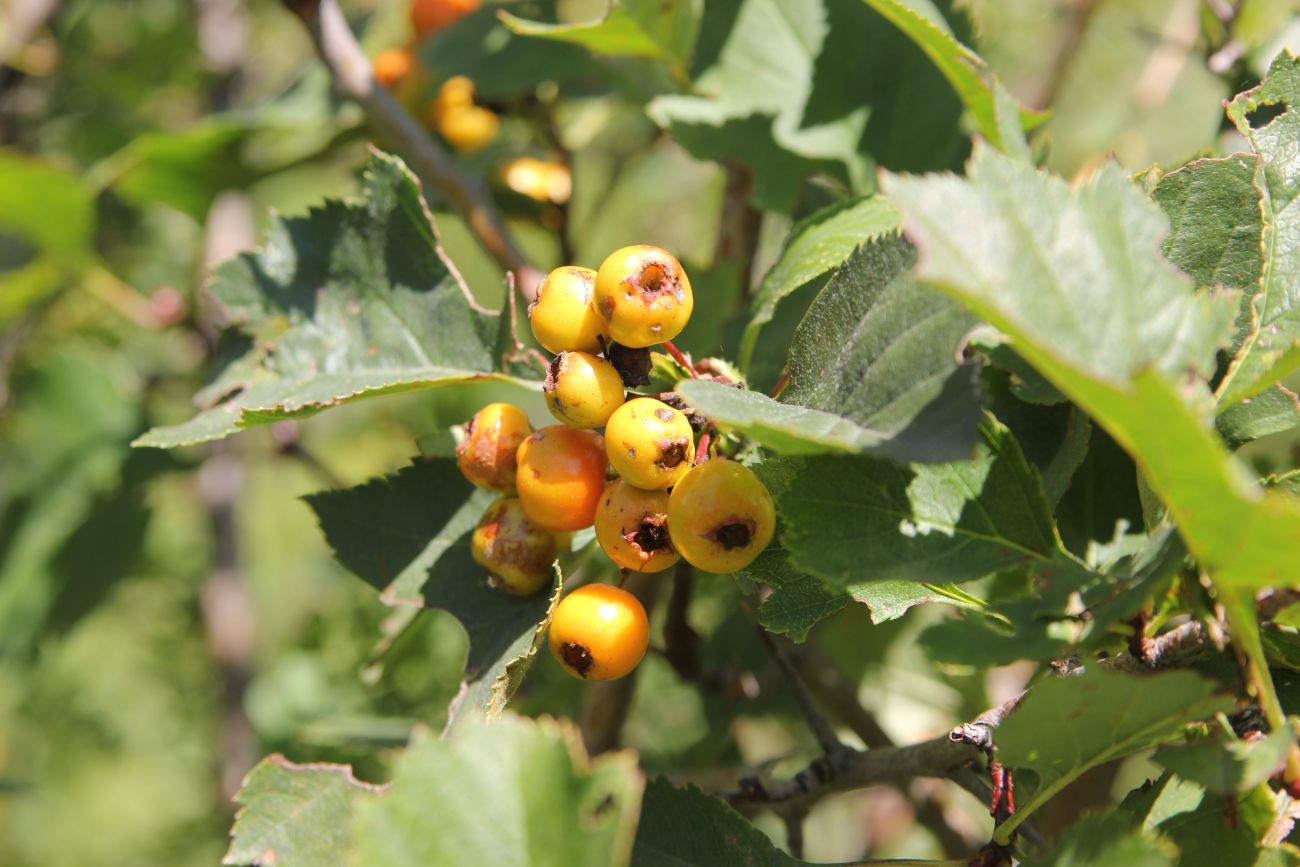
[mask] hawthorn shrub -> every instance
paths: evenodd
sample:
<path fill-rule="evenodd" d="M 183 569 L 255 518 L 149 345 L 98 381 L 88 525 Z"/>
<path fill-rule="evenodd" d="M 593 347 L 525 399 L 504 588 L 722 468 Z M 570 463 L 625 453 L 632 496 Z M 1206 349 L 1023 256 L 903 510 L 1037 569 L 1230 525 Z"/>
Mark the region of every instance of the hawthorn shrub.
<path fill-rule="evenodd" d="M 458 688 L 444 711 L 350 743 L 367 767 L 267 755 L 244 778 L 224 864 L 298 866 L 793 864 L 825 852 L 926 864 L 1300 864 L 1293 828 L 1300 791 L 1300 454 L 1293 443 L 1300 424 L 1300 59 L 1281 45 L 1287 16 L 1261 3 L 1204 12 L 1178 70 L 1121 49 L 1134 32 L 1177 41 L 1142 3 L 1102 2 L 1073 19 L 1050 3 L 1056 36 L 1073 27 L 1069 73 L 1017 42 L 1010 4 L 970 4 L 988 32 L 973 35 L 964 6 L 899 0 L 753 0 L 486 5 L 424 0 L 411 7 L 416 38 L 377 55 L 377 85 L 354 77 L 360 52 L 333 0 L 287 3 L 318 45 L 337 92 L 359 104 L 373 139 L 350 197 L 328 198 L 300 216 L 272 215 L 261 246 L 217 266 L 207 287 L 224 327 L 192 417 L 152 426 L 133 445 L 185 453 L 263 425 L 302 424 L 343 405 L 426 400 L 466 411 L 434 413 L 407 465 L 369 480 L 328 485 L 304 497 L 334 558 L 389 605 L 357 677 L 396 691 L 393 660 L 420 654 L 432 609 L 460 624 L 466 644 Z M 1121 74 L 1146 83 L 1103 124 L 1085 89 L 1113 87 Z M 639 170 L 647 177 L 623 203 L 598 191 Z M 444 244 L 439 219 L 481 246 Z M 703 223 L 717 226 L 711 249 L 695 236 Z M 709 178 L 681 196 L 681 173 Z"/>

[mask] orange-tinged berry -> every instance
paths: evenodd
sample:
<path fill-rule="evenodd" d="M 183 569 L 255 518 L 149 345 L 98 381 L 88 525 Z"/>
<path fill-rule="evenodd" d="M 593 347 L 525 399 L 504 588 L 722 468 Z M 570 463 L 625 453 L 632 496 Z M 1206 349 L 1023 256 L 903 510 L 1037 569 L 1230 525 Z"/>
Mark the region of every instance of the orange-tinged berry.
<path fill-rule="evenodd" d="M 516 488 L 525 514 L 532 523 L 552 531 L 572 531 L 591 527 L 604 485 L 607 464 L 603 438 L 597 432 L 558 425 L 541 428 L 522 442 L 517 453 Z"/>
<path fill-rule="evenodd" d="M 375 56 L 372 62 L 374 79 L 382 86 L 391 89 L 409 75 L 414 66 L 414 59 L 410 51 L 404 48 L 384 50 Z"/>
<path fill-rule="evenodd" d="M 581 428 L 595 428 L 603 426 L 609 417 L 625 401 L 625 389 L 619 372 L 609 361 L 586 352 L 563 352 L 552 361 L 543 386 L 545 400 L 553 416 L 568 425 Z"/>
<path fill-rule="evenodd" d="M 588 584 L 573 591 L 559 601 L 549 628 L 549 642 L 553 655 L 571 675 L 587 680 L 601 681 L 619 678 L 631 671 L 642 659 L 648 644 L 648 622 L 644 607 L 632 594 L 615 586 L 603 584 Z"/>
<path fill-rule="evenodd" d="M 683 476 L 673 489 L 669 500 L 669 527 L 675 547 L 686 560 L 701 570 L 718 573 L 731 573 L 748 566 L 770 543 L 775 527 L 775 510 L 772 498 L 760 479 L 748 468 L 734 461 L 716 458 L 691 469 Z"/>
<path fill-rule="evenodd" d="M 554 580 L 553 565 L 560 547 L 556 535 L 529 522 L 524 514 L 518 498 L 501 496 L 488 507 L 472 536 L 471 553 L 474 561 L 487 570 L 494 586 L 513 594 L 530 595 L 542 589 Z"/>
<path fill-rule="evenodd" d="M 594 305 L 607 324 L 613 340 L 626 346 L 638 348 L 659 344 L 675 338 L 686 325 L 693 308 L 693 294 L 689 280 L 677 259 L 661 248 L 645 245 L 634 245 L 617 250 L 606 258 L 598 270 L 594 291 Z"/>
<path fill-rule="evenodd" d="M 411 0 L 410 11 L 411 24 L 417 38 L 422 38 L 449 26 L 462 17 L 478 9 L 480 5 L 480 0 Z"/>
<path fill-rule="evenodd" d="M 595 270 L 574 266 L 564 266 L 551 271 L 539 285 L 536 299 L 529 307 L 529 318 L 533 333 L 540 344 L 550 352 L 580 351 L 593 353 L 602 351 L 602 338 L 608 343 L 610 339 L 604 321 L 592 307 L 593 290 L 596 276 Z"/>
<path fill-rule="evenodd" d="M 624 569 L 649 573 L 662 571 L 678 561 L 679 555 L 672 544 L 668 526 L 668 512 L 669 495 L 663 491 L 648 491 L 637 488 L 618 478 L 606 487 L 595 517 L 595 530 L 598 543 L 614 563 Z"/>
<path fill-rule="evenodd" d="M 636 487 L 651 490 L 669 489 L 690 469 L 695 453 L 692 429 L 686 416 L 680 411 L 656 399 L 643 397 L 630 400 L 615 410 L 606 423 L 605 442 L 609 460 L 619 475 Z"/>
<path fill-rule="evenodd" d="M 516 457 L 519 446 L 533 431 L 527 417 L 519 408 L 507 403 L 492 403 L 482 408 L 465 426 L 465 436 L 457 448 L 458 466 L 469 481 L 479 487 L 503 492 L 513 490 L 516 476 Z"/>

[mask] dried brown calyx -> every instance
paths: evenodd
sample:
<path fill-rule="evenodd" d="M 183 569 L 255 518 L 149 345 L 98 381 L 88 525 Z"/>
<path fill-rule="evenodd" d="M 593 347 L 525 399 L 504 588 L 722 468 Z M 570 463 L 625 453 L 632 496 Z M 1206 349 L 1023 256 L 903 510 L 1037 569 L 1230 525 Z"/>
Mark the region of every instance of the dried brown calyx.
<path fill-rule="evenodd" d="M 648 348 L 630 348 L 617 343 L 610 343 L 605 346 L 605 356 L 618 372 L 625 386 L 630 388 L 650 383 L 651 356 Z"/>
<path fill-rule="evenodd" d="M 667 524 L 667 515 L 660 513 L 644 515 L 634 531 L 625 535 L 625 540 L 639 551 L 643 557 L 648 558 L 656 552 L 671 548 L 671 544 Z"/>

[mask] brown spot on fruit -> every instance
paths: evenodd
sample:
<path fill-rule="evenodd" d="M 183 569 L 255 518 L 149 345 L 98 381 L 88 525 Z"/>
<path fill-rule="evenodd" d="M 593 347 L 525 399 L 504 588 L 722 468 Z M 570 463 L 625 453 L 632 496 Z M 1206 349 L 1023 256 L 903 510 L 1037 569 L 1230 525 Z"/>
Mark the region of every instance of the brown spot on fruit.
<path fill-rule="evenodd" d="M 662 454 L 655 464 L 665 469 L 671 469 L 686 461 L 688 456 L 687 451 L 689 442 L 685 437 L 676 439 L 656 441 L 656 445 Z"/>
<path fill-rule="evenodd" d="M 755 523 L 752 519 L 747 521 L 733 521 L 719 525 L 711 535 L 712 539 L 727 550 L 746 547 L 750 544 L 756 529 Z"/>
<path fill-rule="evenodd" d="M 667 408 L 654 410 L 656 418 L 662 422 L 667 423 L 672 422 L 675 416 L 672 410 Z"/>
<path fill-rule="evenodd" d="M 625 540 L 632 546 L 637 549 L 643 559 L 647 559 L 657 551 L 672 548 L 668 530 L 666 513 L 645 514 L 634 531 L 625 535 Z"/>
<path fill-rule="evenodd" d="M 571 642 L 561 644 L 560 654 L 564 664 L 585 679 L 594 663 L 593 659 L 587 648 L 579 644 Z"/>

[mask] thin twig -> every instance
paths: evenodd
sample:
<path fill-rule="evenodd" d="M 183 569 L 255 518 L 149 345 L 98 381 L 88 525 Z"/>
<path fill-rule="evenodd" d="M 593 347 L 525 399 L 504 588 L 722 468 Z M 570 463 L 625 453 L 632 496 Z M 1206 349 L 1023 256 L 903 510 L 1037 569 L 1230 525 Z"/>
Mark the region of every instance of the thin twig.
<path fill-rule="evenodd" d="M 748 297 L 752 288 L 752 275 L 763 215 L 748 202 L 754 181 L 750 169 L 736 159 L 723 160 L 724 188 L 718 234 L 714 251 L 714 267 L 724 262 L 734 262 L 738 267 L 738 277 L 743 296 Z"/>
<path fill-rule="evenodd" d="M 847 749 L 836 734 L 832 725 L 818 708 L 808 688 L 805 684 L 799 672 L 781 643 L 784 640 L 772 635 L 753 617 L 754 625 L 760 638 L 785 676 L 805 717 L 807 723 L 823 752 L 829 756 Z"/>
<path fill-rule="evenodd" d="M 449 153 L 431 138 L 419 123 L 406 112 L 389 91 L 374 81 L 372 67 L 335 0 L 282 0 L 285 6 L 303 21 L 321 58 L 328 67 L 336 89 L 359 104 L 372 128 L 385 139 L 419 176 L 437 188 L 458 210 L 483 249 L 506 270 L 513 273 L 519 285 L 526 293 L 539 282 L 541 275 L 522 250 L 506 226 L 483 180 L 461 169 Z"/>
<path fill-rule="evenodd" d="M 949 778 L 981 798 L 987 798 L 988 788 L 969 768 L 975 762 L 981 767 L 995 728 L 1016 708 L 1025 692 L 967 722 L 954 727 L 949 734 L 909 746 L 879 748 L 863 751 L 845 748 L 816 759 L 792 778 L 765 783 L 752 779 L 742 781 L 740 790 L 720 796 L 734 804 L 782 806 L 787 800 L 806 807 L 828 795 L 880 783 L 891 783 L 920 776 Z M 1129 673 L 1148 673 L 1186 663 L 1211 645 L 1202 624 L 1189 622 L 1153 639 L 1147 663 L 1135 660 L 1127 653 L 1099 661 L 1098 667 Z M 1065 673 L 1079 673 L 1083 668 L 1071 666 Z"/>
<path fill-rule="evenodd" d="M 674 569 L 671 591 L 664 628 L 665 657 L 680 677 L 688 681 L 695 681 L 700 675 L 698 655 L 699 636 L 690 624 L 688 618 L 689 607 L 693 593 L 694 573 L 691 565 L 682 559 Z"/>

